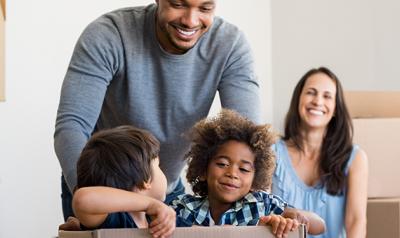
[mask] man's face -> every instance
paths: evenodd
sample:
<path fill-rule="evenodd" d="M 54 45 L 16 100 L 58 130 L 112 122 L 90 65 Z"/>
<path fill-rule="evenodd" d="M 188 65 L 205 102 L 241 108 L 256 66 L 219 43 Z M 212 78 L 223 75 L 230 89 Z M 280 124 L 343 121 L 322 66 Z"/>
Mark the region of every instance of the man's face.
<path fill-rule="evenodd" d="M 215 0 L 156 0 L 158 6 L 156 18 L 156 32 L 158 40 L 163 49 L 172 54 L 182 54 L 193 47 L 199 39 L 211 26 L 213 22 L 215 9 Z"/>

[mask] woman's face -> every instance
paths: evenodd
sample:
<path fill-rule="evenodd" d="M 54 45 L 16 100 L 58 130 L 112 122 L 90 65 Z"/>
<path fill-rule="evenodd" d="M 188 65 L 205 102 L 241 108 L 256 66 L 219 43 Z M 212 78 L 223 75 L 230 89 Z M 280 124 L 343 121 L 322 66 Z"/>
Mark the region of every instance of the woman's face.
<path fill-rule="evenodd" d="M 325 129 L 334 115 L 335 111 L 336 103 L 336 83 L 329 77 L 323 73 L 317 73 L 312 75 L 307 79 L 305 84 L 300 95 L 299 106 L 298 108 L 302 127 L 306 129 Z"/>

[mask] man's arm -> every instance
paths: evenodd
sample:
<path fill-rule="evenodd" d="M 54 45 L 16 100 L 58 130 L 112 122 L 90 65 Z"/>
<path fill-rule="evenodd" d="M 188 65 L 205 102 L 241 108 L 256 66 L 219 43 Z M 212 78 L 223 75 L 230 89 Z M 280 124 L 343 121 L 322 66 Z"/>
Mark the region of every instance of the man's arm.
<path fill-rule="evenodd" d="M 82 34 L 76 46 L 62 86 L 60 101 L 58 109 L 54 137 L 54 147 L 68 185 L 72 192 L 76 184 L 76 164 L 80 154 L 86 142 L 92 133 L 94 129 L 100 113 L 107 87 L 116 71 L 122 57 L 122 50 L 118 44 L 120 41 L 118 33 L 112 23 L 104 20 L 101 22 L 97 21 L 89 25 Z"/>
<path fill-rule="evenodd" d="M 259 91 L 259 85 L 254 70 L 254 61 L 249 44 L 245 38 L 244 34 L 240 32 L 234 46 L 223 73 L 221 82 L 218 88 L 222 107 L 232 109 L 247 117 L 256 123 L 261 123 L 261 105 Z"/>

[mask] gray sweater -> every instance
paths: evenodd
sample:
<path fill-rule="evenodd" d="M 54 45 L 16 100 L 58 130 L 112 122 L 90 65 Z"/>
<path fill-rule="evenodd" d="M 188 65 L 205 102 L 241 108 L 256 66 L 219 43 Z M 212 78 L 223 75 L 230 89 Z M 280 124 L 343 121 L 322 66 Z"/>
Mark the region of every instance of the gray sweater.
<path fill-rule="evenodd" d="M 253 60 L 249 46 L 242 33 L 236 27 L 217 17 L 208 32 L 203 35 L 192 49 L 181 55 L 168 54 L 158 43 L 155 33 L 155 13 L 157 6 L 153 4 L 148 6 L 120 9 L 104 15 L 93 22 L 85 29 L 77 43 L 62 86 L 60 102 L 57 114 L 55 133 L 55 150 L 70 190 L 76 186 L 76 166 L 80 153 L 91 134 L 96 131 L 121 125 L 128 124 L 148 130 L 154 134 L 161 143 L 160 158 L 160 166 L 166 175 L 170 190 L 175 186 L 184 165 L 183 156 L 187 151 L 190 144 L 182 135 L 199 120 L 206 117 L 217 91 L 219 92 L 222 106 L 236 110 L 256 122 L 260 122 L 259 103 L 259 88 L 253 69 Z"/>

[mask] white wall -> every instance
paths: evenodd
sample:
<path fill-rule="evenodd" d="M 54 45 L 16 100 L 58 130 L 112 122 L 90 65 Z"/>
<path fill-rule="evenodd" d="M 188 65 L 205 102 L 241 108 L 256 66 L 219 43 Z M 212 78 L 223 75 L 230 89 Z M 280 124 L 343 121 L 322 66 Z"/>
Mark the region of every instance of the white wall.
<path fill-rule="evenodd" d="M 325 65 L 332 69 L 338 76 L 346 90 L 400 90 L 400 49 L 399 45 L 400 39 L 400 1 L 396 0 L 357 0 L 353 1 L 341 0 L 332 1 L 322 0 L 304 0 L 300 1 L 280 0 L 271 2 L 272 30 L 272 77 L 273 81 L 274 123 L 276 127 L 281 128 L 288 108 L 291 95 L 295 85 L 304 73 L 311 68 Z"/>
<path fill-rule="evenodd" d="M 51 237 L 57 235 L 57 227 L 62 221 L 60 193 L 60 177 L 61 171 L 53 149 L 53 131 L 61 84 L 76 40 L 86 25 L 103 13 L 120 7 L 145 4 L 154 1 L 148 0 L 67 0 L 62 1 L 46 0 L 14 0 L 7 1 L 6 50 L 6 101 L 0 104 L 0 238 L 25 237 Z M 265 111 L 263 115 L 265 120 L 270 120 L 272 95 L 269 79 L 270 50 L 269 27 L 269 1 L 261 0 L 252 0 L 252 4 L 245 4 L 240 0 L 218 0 L 217 12 L 243 29 L 252 45 L 257 63 L 257 72 L 261 81 Z"/>

